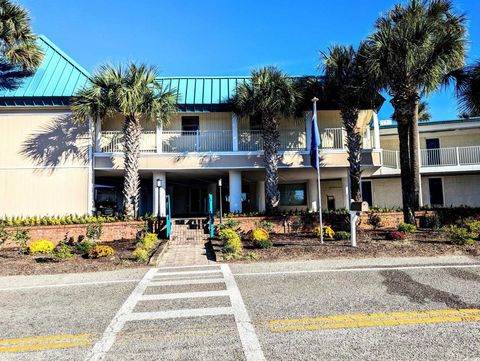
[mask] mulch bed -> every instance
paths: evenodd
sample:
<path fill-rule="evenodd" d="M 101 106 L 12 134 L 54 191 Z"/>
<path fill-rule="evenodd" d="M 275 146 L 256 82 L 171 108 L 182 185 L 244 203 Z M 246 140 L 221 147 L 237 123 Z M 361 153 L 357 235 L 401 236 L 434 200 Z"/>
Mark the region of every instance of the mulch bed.
<path fill-rule="evenodd" d="M 306 260 L 336 258 L 361 258 L 394 257 L 430 256 L 453 255 L 461 255 L 480 256 L 480 241 L 471 246 L 460 246 L 450 244 L 446 238 L 444 232 L 425 229 L 420 230 L 405 240 L 397 241 L 385 240 L 388 229 L 379 230 L 361 231 L 357 232 L 357 248 L 352 248 L 349 241 L 326 240 L 323 246 L 319 240 L 310 233 L 276 234 L 270 235 L 274 246 L 269 249 L 256 249 L 250 241 L 243 241 L 244 253 L 255 252 L 257 261 L 273 261 Z M 223 256 L 217 240 L 215 248 L 217 260 L 222 260 Z M 252 262 L 252 257 L 247 257 L 229 260 L 237 262 Z"/>
<path fill-rule="evenodd" d="M 114 270 L 124 268 L 132 268 L 145 267 L 145 265 L 134 261 L 131 257 L 131 253 L 135 246 L 134 240 L 120 240 L 104 244 L 112 247 L 115 252 L 114 257 L 108 258 L 88 259 L 76 254 L 72 257 L 61 261 L 55 261 L 47 256 L 37 255 L 23 255 L 19 254 L 17 249 L 14 248 L 0 249 L 0 276 L 19 275 L 49 274 L 70 273 L 105 271 Z"/>

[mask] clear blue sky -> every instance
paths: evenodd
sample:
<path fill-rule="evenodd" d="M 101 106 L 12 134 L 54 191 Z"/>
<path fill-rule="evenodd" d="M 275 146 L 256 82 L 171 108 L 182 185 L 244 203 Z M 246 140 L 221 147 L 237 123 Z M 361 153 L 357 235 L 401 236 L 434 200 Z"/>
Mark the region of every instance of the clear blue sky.
<path fill-rule="evenodd" d="M 246 75 L 254 68 L 264 65 L 275 64 L 291 75 L 315 74 L 319 50 L 325 50 L 332 43 L 357 45 L 371 31 L 375 19 L 398 1 L 390 0 L 355 0 L 317 1 L 229 0 L 85 0 L 77 1 L 55 0 L 19 0 L 21 4 L 30 10 L 35 31 L 48 37 L 90 72 L 106 61 L 136 60 L 156 65 L 163 75 Z M 469 60 L 480 58 L 480 0 L 454 0 L 458 9 L 467 13 L 469 20 Z M 435 94 L 428 99 L 434 120 L 451 119 L 457 116 L 456 102 L 450 89 Z M 380 119 L 389 118 L 392 111 L 387 101 L 380 112 Z"/>

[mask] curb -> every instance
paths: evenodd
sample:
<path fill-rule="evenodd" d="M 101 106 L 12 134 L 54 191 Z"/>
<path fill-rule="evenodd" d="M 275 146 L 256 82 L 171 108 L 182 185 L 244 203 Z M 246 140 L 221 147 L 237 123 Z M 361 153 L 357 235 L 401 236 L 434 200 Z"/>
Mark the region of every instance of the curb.
<path fill-rule="evenodd" d="M 168 247 L 169 240 L 166 240 L 160 244 L 157 249 L 152 255 L 149 260 L 148 265 L 152 265 L 156 266 L 159 262 L 161 258 L 165 252 Z"/>

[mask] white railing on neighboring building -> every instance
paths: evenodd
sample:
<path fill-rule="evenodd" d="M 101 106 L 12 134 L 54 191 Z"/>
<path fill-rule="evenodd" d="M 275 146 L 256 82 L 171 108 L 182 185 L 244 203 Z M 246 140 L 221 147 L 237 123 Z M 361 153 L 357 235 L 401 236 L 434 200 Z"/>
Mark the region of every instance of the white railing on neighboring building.
<path fill-rule="evenodd" d="M 436 167 L 455 166 L 476 165 L 480 165 L 480 146 L 469 146 L 465 147 L 457 147 L 428 149 L 422 149 L 420 152 L 420 163 L 421 167 Z M 400 169 L 399 156 L 399 151 L 383 150 L 383 166 L 396 169 Z"/>
<path fill-rule="evenodd" d="M 123 132 L 119 131 L 101 131 L 100 146 L 101 152 L 111 153 L 123 151 Z M 142 131 L 140 142 L 140 152 L 156 152 L 156 131 Z"/>
<path fill-rule="evenodd" d="M 229 152 L 233 151 L 233 134 L 231 130 L 189 131 L 168 131 L 160 132 L 161 136 L 161 148 L 157 151 L 167 153 L 200 152 L 218 152 L 220 151 Z M 306 131 L 297 129 L 289 129 L 287 130 L 280 130 L 280 145 L 279 150 L 284 151 L 304 151 L 308 149 L 310 140 L 307 137 Z M 238 135 L 238 151 L 261 151 L 263 148 L 263 142 L 262 131 L 258 130 L 239 130 Z M 328 128 L 320 130 L 321 149 L 345 149 L 345 132 L 343 128 Z M 123 152 L 123 135 L 121 131 L 102 131 L 100 138 L 100 152 L 110 153 Z M 141 142 L 141 152 L 157 152 L 156 131 L 142 131 Z"/>

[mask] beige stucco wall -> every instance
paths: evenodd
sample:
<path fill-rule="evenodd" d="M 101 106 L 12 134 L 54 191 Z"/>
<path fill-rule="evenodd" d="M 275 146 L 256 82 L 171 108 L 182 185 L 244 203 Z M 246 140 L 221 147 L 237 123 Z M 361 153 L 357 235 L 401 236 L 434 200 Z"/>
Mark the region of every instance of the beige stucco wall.
<path fill-rule="evenodd" d="M 77 214 L 86 214 L 88 210 L 88 168 L 59 168 L 52 172 L 35 169 L 0 169 L 0 214 L 9 216 L 18 215 L 30 216 L 37 215 L 54 215 Z"/>
<path fill-rule="evenodd" d="M 469 175 L 429 176 L 422 176 L 422 193 L 424 205 L 430 205 L 429 178 L 443 178 L 444 203 L 445 206 L 459 206 L 464 205 L 474 207 L 480 207 L 480 178 L 480 174 L 471 174 Z M 390 178 L 372 179 L 373 202 L 374 206 L 381 207 L 402 207 L 401 188 L 401 184 L 400 177 Z"/>
<path fill-rule="evenodd" d="M 373 207 L 389 208 L 400 207 L 402 203 L 401 191 L 400 178 L 388 178 L 374 179 L 370 181 L 372 181 Z"/>
<path fill-rule="evenodd" d="M 0 113 L 0 215 L 26 215 L 65 214 L 72 213 L 85 214 L 87 210 L 88 174 L 88 140 L 85 127 L 76 126 L 65 112 L 31 111 L 22 113 Z"/>

